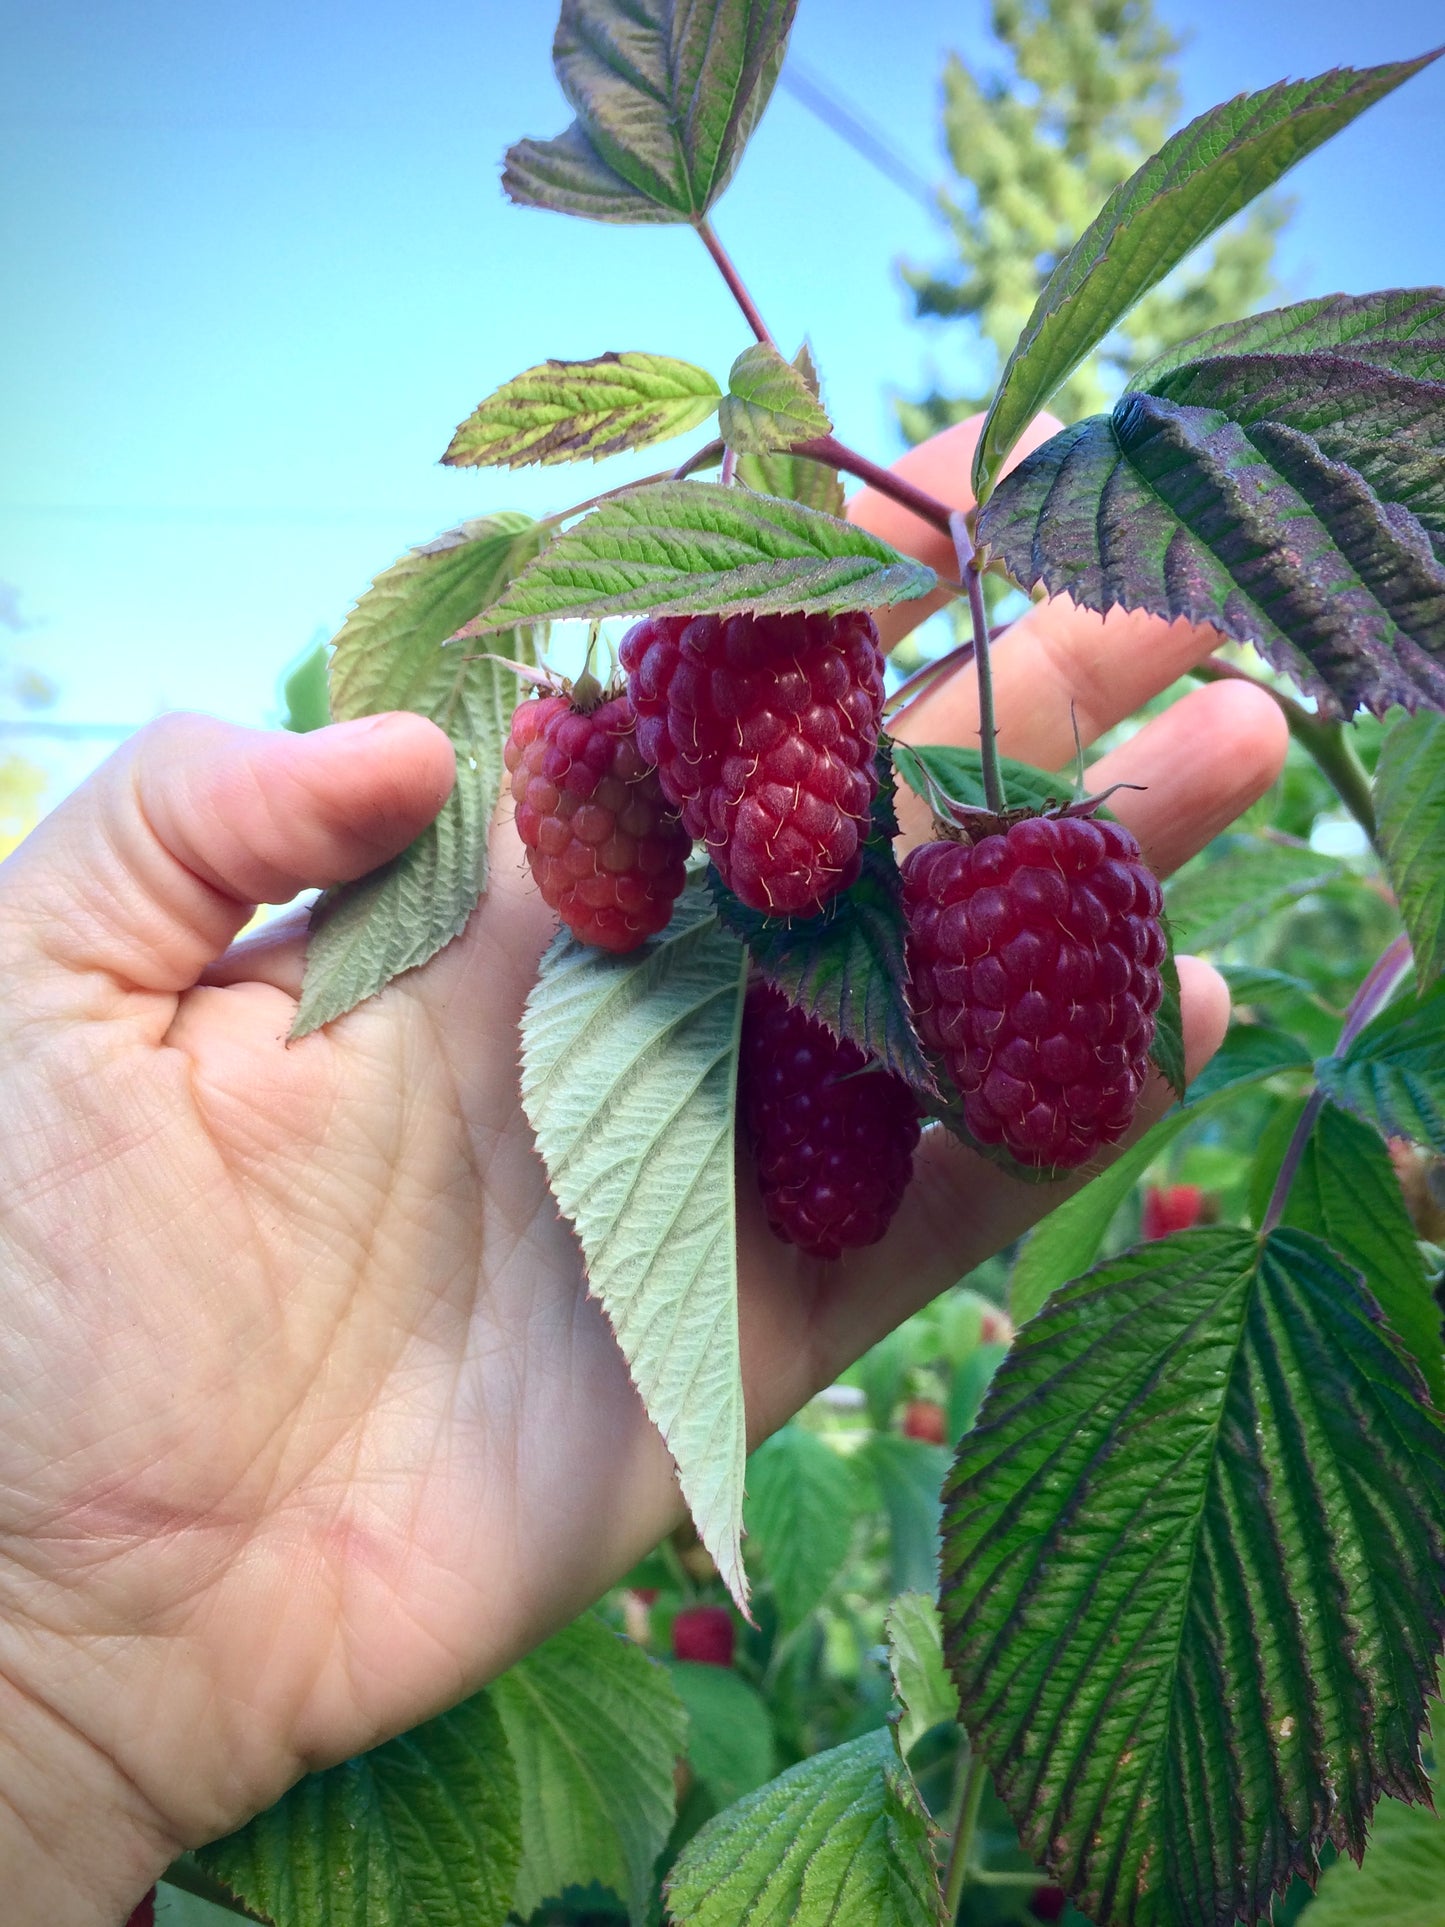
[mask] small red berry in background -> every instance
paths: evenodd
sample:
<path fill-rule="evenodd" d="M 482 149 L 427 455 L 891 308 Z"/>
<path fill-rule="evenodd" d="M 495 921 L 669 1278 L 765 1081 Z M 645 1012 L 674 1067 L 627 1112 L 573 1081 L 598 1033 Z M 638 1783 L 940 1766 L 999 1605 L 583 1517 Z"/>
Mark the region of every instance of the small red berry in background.
<path fill-rule="evenodd" d="M 935 1445 L 947 1444 L 947 1427 L 945 1409 L 936 1401 L 914 1400 L 909 1402 L 905 1410 L 902 1429 L 905 1436 Z"/>
<path fill-rule="evenodd" d="M 665 927 L 684 882 L 691 841 L 638 749 L 632 713 L 625 696 L 581 707 L 565 694 L 525 699 L 515 711 L 503 758 L 511 777 L 517 829 L 543 899 L 580 940 L 614 952 L 632 951 Z"/>
<path fill-rule="evenodd" d="M 812 916 L 857 878 L 877 781 L 874 767 L 884 692 L 878 630 L 867 612 L 831 616 L 791 614 L 648 618 L 631 629 L 619 647 L 644 757 L 656 764 L 663 789 L 694 838 L 704 839 L 722 879 L 744 904 L 765 915 Z"/>
<path fill-rule="evenodd" d="M 1020 1164 L 1037 1169 L 1078 1167 L 1126 1133 L 1145 1079 L 1163 987 L 1160 968 L 1166 953 L 1160 889 L 1129 832 L 1113 821 L 1066 813 L 1023 818 L 976 841 L 942 839 L 912 850 L 903 866 L 911 1001 L 921 1037 L 938 1054 L 962 1098 L 965 1125 L 979 1144 L 1002 1147 Z"/>
<path fill-rule="evenodd" d="M 702 1605 L 682 1609 L 674 1618 L 672 1630 L 672 1648 L 675 1659 L 725 1667 L 732 1667 L 736 1630 L 728 1607 L 713 1605 Z"/>
<path fill-rule="evenodd" d="M 1203 1190 L 1197 1185 L 1179 1184 L 1171 1186 L 1146 1188 L 1141 1215 L 1141 1231 L 1144 1240 L 1152 1241 L 1189 1229 L 1201 1222 L 1205 1200 Z"/>
<path fill-rule="evenodd" d="M 1051 1885 L 1043 1885 L 1034 1890 L 1029 1902 L 1030 1910 L 1037 1919 L 1046 1922 L 1057 1922 L 1061 1919 L 1067 1904 L 1067 1896 L 1062 1889 Z"/>
<path fill-rule="evenodd" d="M 905 1081 L 879 1068 L 869 1071 L 866 1053 L 793 1005 L 773 986 L 759 981 L 746 993 L 739 1064 L 739 1103 L 751 1141 L 769 1224 L 779 1238 L 818 1258 L 835 1259 L 845 1250 L 867 1246 L 883 1236 L 909 1181 L 920 1130 L 918 1101 Z"/>
<path fill-rule="evenodd" d="M 129 1917 L 124 1927 L 154 1927 L 155 1915 L 156 1889 L 152 1888 L 150 1892 L 140 1903 Z"/>

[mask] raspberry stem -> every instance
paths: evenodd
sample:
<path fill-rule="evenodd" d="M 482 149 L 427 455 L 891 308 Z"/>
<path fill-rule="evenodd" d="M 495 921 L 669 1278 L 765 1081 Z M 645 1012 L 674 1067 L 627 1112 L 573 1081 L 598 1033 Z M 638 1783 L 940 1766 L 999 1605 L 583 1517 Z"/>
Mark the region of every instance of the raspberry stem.
<path fill-rule="evenodd" d="M 977 554 L 963 512 L 955 511 L 949 516 L 949 529 L 957 550 L 961 575 L 967 589 L 974 634 L 974 656 L 978 688 L 981 770 L 986 808 L 996 815 L 1002 815 L 1006 808 L 1006 799 L 998 757 L 991 671 L 990 640 Z"/>
<path fill-rule="evenodd" d="M 758 341 L 769 346 L 775 346 L 773 339 L 737 270 L 708 221 L 703 217 L 694 224 L 698 234 L 713 260 Z"/>

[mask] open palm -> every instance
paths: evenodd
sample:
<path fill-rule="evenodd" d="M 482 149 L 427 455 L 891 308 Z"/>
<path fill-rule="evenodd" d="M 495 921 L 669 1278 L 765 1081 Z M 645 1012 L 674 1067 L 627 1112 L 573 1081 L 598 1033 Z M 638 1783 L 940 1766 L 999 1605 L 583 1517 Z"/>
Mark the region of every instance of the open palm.
<path fill-rule="evenodd" d="M 437 810 L 451 781 L 451 748 L 430 723 L 400 715 L 296 737 L 255 735 L 196 718 L 169 718 L 132 741 L 0 869 L 0 1256 L 6 1303 L 0 1442 L 0 1712 L 12 1688 L 37 1739 L 52 1732 L 123 1820 L 124 1852 L 72 1879 L 119 1912 L 173 1853 L 236 1826 L 307 1769 L 352 1753 L 458 1699 L 596 1597 L 677 1519 L 677 1485 L 550 1197 L 518 1100 L 517 1019 L 553 922 L 526 878 L 505 808 L 492 838 L 492 889 L 461 940 L 327 1031 L 286 1047 L 302 963 L 294 926 L 227 950 L 255 903 L 362 873 L 406 844 Z M 751 1433 L 763 1436 L 872 1341 L 1057 1201 L 1055 1190 L 1019 1185 L 930 1132 L 908 1203 L 882 1246 L 826 1267 L 772 1241 L 742 1174 L 741 1334 Z M 1096 620 L 1057 603 L 1034 611 L 1000 646 L 996 673 L 1005 751 L 1053 767 L 1068 757 L 1073 706 L 1090 739 L 1209 652 L 1211 634 L 1139 619 Z M 1279 713 L 1259 691 L 1223 684 L 1194 690 L 1107 759 L 1096 779 L 1144 784 L 1117 804 L 1162 872 L 1192 853 L 1270 783 L 1284 751 Z M 977 740 L 970 677 L 931 693 L 899 727 L 916 741 Z M 1200 966 L 1186 973 L 1186 1035 L 1196 1063 L 1219 1041 L 1226 1006 L 1219 980 Z M 854 511 L 902 544 L 926 553 L 939 539 L 875 496 Z M 966 467 L 949 436 L 910 458 L 912 474 L 942 494 Z M 60 1825 L 53 1852 L 84 1856 Z"/>

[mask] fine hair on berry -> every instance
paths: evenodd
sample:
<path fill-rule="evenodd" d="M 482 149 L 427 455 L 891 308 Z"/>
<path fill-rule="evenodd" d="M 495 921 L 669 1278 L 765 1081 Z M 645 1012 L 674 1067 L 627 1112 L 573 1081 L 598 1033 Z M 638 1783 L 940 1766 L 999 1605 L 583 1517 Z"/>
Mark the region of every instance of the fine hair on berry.
<path fill-rule="evenodd" d="M 872 1244 L 883 1236 L 905 1193 L 920 1132 L 919 1105 L 906 1081 L 870 1062 L 862 1049 L 791 1004 L 779 989 L 759 980 L 749 987 L 745 1000 L 739 1068 L 740 1102 L 769 1223 L 776 1236 L 817 1258 L 836 1259 L 844 1251 Z"/>
<path fill-rule="evenodd" d="M 1078 1167 L 1128 1131 L 1145 1078 L 1163 986 L 1160 970 L 1166 951 L 1160 888 L 1126 828 L 1075 809 L 1024 818 L 974 841 L 947 838 L 916 848 L 903 863 L 911 1005 L 923 1043 L 938 1054 L 961 1097 L 966 1129 L 983 1146 L 1001 1147 L 1021 1165 L 1040 1170 Z"/>
<path fill-rule="evenodd" d="M 631 951 L 664 928 L 684 884 L 691 840 L 637 746 L 633 714 L 624 695 L 581 709 L 565 694 L 524 699 L 514 714 L 504 757 L 511 779 L 517 829 L 542 897 L 580 940 L 617 953 Z"/>
<path fill-rule="evenodd" d="M 633 626 L 619 648 L 644 756 L 657 766 L 664 792 L 679 810 L 690 834 L 703 840 L 725 883 L 747 906 L 765 915 L 809 917 L 857 879 L 877 781 L 874 767 L 883 701 L 882 659 L 876 625 L 865 611 L 832 616 L 803 614 L 655 617 Z"/>

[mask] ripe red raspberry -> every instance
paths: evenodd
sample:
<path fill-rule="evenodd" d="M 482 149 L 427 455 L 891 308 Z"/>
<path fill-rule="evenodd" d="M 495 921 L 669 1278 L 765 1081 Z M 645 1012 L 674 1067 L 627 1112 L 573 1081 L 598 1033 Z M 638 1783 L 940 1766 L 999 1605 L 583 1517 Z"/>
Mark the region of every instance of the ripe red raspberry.
<path fill-rule="evenodd" d="M 643 755 L 657 766 L 662 786 L 692 836 L 703 839 L 724 881 L 744 903 L 763 914 L 810 916 L 857 879 L 876 783 L 874 767 L 883 697 L 882 662 L 876 625 L 865 611 L 833 616 L 809 615 L 655 617 L 633 626 L 620 648 Z"/>
<path fill-rule="evenodd" d="M 865 1052 L 795 1007 L 774 986 L 760 982 L 750 986 L 745 1001 L 739 1069 L 740 1103 L 752 1143 L 767 1217 L 775 1235 L 814 1256 L 831 1260 L 883 1237 L 909 1180 L 920 1129 L 918 1103 L 906 1081 L 880 1068 L 869 1069 Z"/>
<path fill-rule="evenodd" d="M 1038 1169 L 1077 1167 L 1127 1131 L 1143 1084 L 1162 991 L 1160 968 L 1166 950 L 1158 882 L 1143 863 L 1135 839 L 1118 823 L 1065 812 L 1023 819 L 976 842 L 939 840 L 911 851 L 903 867 L 911 1001 L 923 1042 L 943 1055 L 945 1068 L 962 1096 L 965 1125 L 980 1144 L 1002 1146 L 1021 1164 Z"/>
<path fill-rule="evenodd" d="M 1030 1912 L 1040 1921 L 1052 1923 L 1060 1921 L 1068 1901 L 1065 1891 L 1052 1885 L 1041 1885 L 1034 1890 L 1029 1901 Z"/>
<path fill-rule="evenodd" d="M 682 890 L 691 841 L 638 748 L 631 709 L 623 695 L 584 709 L 562 694 L 525 699 L 515 711 L 504 755 L 511 776 L 517 828 L 543 899 L 581 940 L 617 953 L 633 950 L 668 924 L 673 903 Z"/>
<path fill-rule="evenodd" d="M 125 1923 L 125 1927 L 154 1927 L 156 1892 L 154 1886 L 145 1898 L 141 1901 Z"/>
<path fill-rule="evenodd" d="M 1201 1222 L 1204 1208 L 1204 1193 L 1198 1185 L 1181 1184 L 1167 1187 L 1147 1187 L 1142 1210 L 1142 1238 L 1152 1241 L 1191 1228 Z"/>
<path fill-rule="evenodd" d="M 680 1660 L 730 1667 L 734 1656 L 735 1628 L 731 1614 L 725 1606 L 701 1605 L 680 1610 L 673 1621 L 672 1634 L 673 1656 Z"/>
<path fill-rule="evenodd" d="M 947 1421 L 943 1407 L 934 1400 L 913 1400 L 906 1406 L 902 1427 L 905 1436 L 935 1445 L 947 1444 Z"/>

